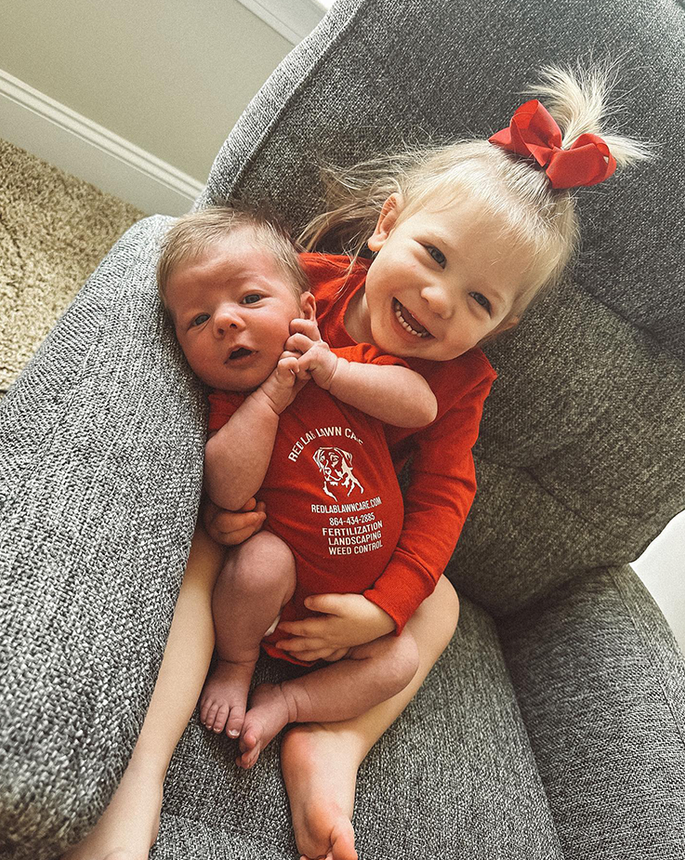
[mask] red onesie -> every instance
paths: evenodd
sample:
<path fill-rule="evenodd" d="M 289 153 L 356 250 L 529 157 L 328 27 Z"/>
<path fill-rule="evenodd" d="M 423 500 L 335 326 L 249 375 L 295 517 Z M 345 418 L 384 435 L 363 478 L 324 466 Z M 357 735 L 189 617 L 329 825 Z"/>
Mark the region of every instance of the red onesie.
<path fill-rule="evenodd" d="M 338 400 L 310 381 L 281 415 L 269 466 L 258 495 L 267 505 L 267 528 L 287 543 L 296 559 L 296 588 L 291 600 L 282 610 L 281 617 L 285 622 L 313 615 L 303 606 L 307 595 L 322 593 L 362 593 L 371 587 L 388 564 L 397 544 L 403 523 L 402 497 L 381 422 Z M 244 395 L 234 392 L 213 391 L 210 395 L 210 431 L 219 429 L 244 401 Z M 364 344 L 333 351 L 350 361 L 407 365 L 403 360 L 382 354 L 375 346 Z M 303 663 L 274 646 L 282 634 L 271 633 L 261 644 L 273 656 Z"/>

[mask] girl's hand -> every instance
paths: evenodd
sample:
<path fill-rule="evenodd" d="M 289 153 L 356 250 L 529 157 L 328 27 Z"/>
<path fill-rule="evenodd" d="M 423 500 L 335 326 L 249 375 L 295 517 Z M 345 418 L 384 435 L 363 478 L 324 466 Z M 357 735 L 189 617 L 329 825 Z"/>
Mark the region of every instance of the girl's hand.
<path fill-rule="evenodd" d="M 298 379 L 313 378 L 318 386 L 325 389 L 329 389 L 338 366 L 339 359 L 330 349 L 329 345 L 322 340 L 316 321 L 297 318 L 291 321 L 290 327 L 291 335 L 285 345 L 286 350 L 301 354 L 298 363 Z"/>
<path fill-rule="evenodd" d="M 307 660 L 326 659 L 331 660 L 340 659 L 350 647 L 372 641 L 395 630 L 395 623 L 386 612 L 360 594 L 324 594 L 307 597 L 304 604 L 307 608 L 323 615 L 298 621 L 278 623 L 277 632 L 290 634 L 290 638 L 285 638 L 276 642 L 276 646 L 300 659 Z"/>
<path fill-rule="evenodd" d="M 204 525 L 210 537 L 217 543 L 228 546 L 240 544 L 260 530 L 266 518 L 264 502 L 258 502 L 253 498 L 247 501 L 240 511 L 231 511 L 220 508 L 209 499 L 205 498 L 202 512 Z"/>

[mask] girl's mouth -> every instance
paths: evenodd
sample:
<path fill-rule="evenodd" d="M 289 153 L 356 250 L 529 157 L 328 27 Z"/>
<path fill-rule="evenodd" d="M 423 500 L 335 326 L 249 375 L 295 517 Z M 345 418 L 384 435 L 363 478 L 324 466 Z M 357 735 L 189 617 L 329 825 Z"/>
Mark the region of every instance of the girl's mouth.
<path fill-rule="evenodd" d="M 425 338 L 432 337 L 431 333 L 395 298 L 393 298 L 393 311 L 399 323 L 406 331 L 419 338 Z"/>

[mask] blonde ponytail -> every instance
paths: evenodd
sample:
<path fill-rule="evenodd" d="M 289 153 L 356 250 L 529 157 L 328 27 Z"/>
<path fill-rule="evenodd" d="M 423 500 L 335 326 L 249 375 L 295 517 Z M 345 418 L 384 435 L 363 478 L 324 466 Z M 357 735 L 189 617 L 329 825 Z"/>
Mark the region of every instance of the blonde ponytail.
<path fill-rule="evenodd" d="M 608 95 L 612 87 L 614 75 L 609 65 L 585 69 L 580 67 L 575 71 L 569 68 L 546 66 L 539 71 L 542 82 L 525 91 L 540 99 L 562 130 L 562 148 L 567 149 L 584 133 L 596 134 L 604 139 L 619 166 L 629 166 L 639 161 L 651 158 L 653 154 L 650 145 L 608 131 L 605 126 L 607 116 L 616 111 L 615 105 L 611 112 L 607 106 Z"/>

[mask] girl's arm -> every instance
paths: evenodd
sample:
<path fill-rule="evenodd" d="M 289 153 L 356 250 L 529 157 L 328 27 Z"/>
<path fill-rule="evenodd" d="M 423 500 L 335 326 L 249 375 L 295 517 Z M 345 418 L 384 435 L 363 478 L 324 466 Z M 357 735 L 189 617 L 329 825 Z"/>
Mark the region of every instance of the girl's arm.
<path fill-rule="evenodd" d="M 450 393 L 452 403 L 433 425 L 412 435 L 410 483 L 404 494 L 405 517 L 400 538 L 388 566 L 364 596 L 386 612 L 394 620 L 398 634 L 425 598 L 431 594 L 451 558 L 476 493 L 476 478 L 472 449 L 477 439 L 484 402 L 496 375 L 482 355 L 465 356 L 460 366 L 454 368 Z M 409 455 L 407 433 L 387 427 L 386 436 L 396 465 L 401 467 Z M 397 450 L 405 451 L 399 461 L 394 457 Z"/>
<path fill-rule="evenodd" d="M 270 461 L 281 412 L 290 404 L 304 383 L 296 382 L 297 359 L 293 356 L 284 355 L 273 372 L 262 385 L 249 395 L 225 424 L 208 439 L 205 450 L 205 469 L 204 476 L 205 488 L 212 502 L 224 509 L 238 510 L 254 495 L 262 484 Z"/>
<path fill-rule="evenodd" d="M 407 367 L 397 364 L 374 364 L 349 361 L 335 354 L 322 339 L 315 321 L 296 319 L 291 324 L 292 335 L 285 346 L 289 349 L 303 354 L 298 363 L 300 372 L 308 372 L 319 386 L 327 390 L 335 397 L 367 414 L 393 426 L 410 428 L 426 426 L 436 419 L 437 411 L 437 401 L 427 381 L 419 374 Z"/>

